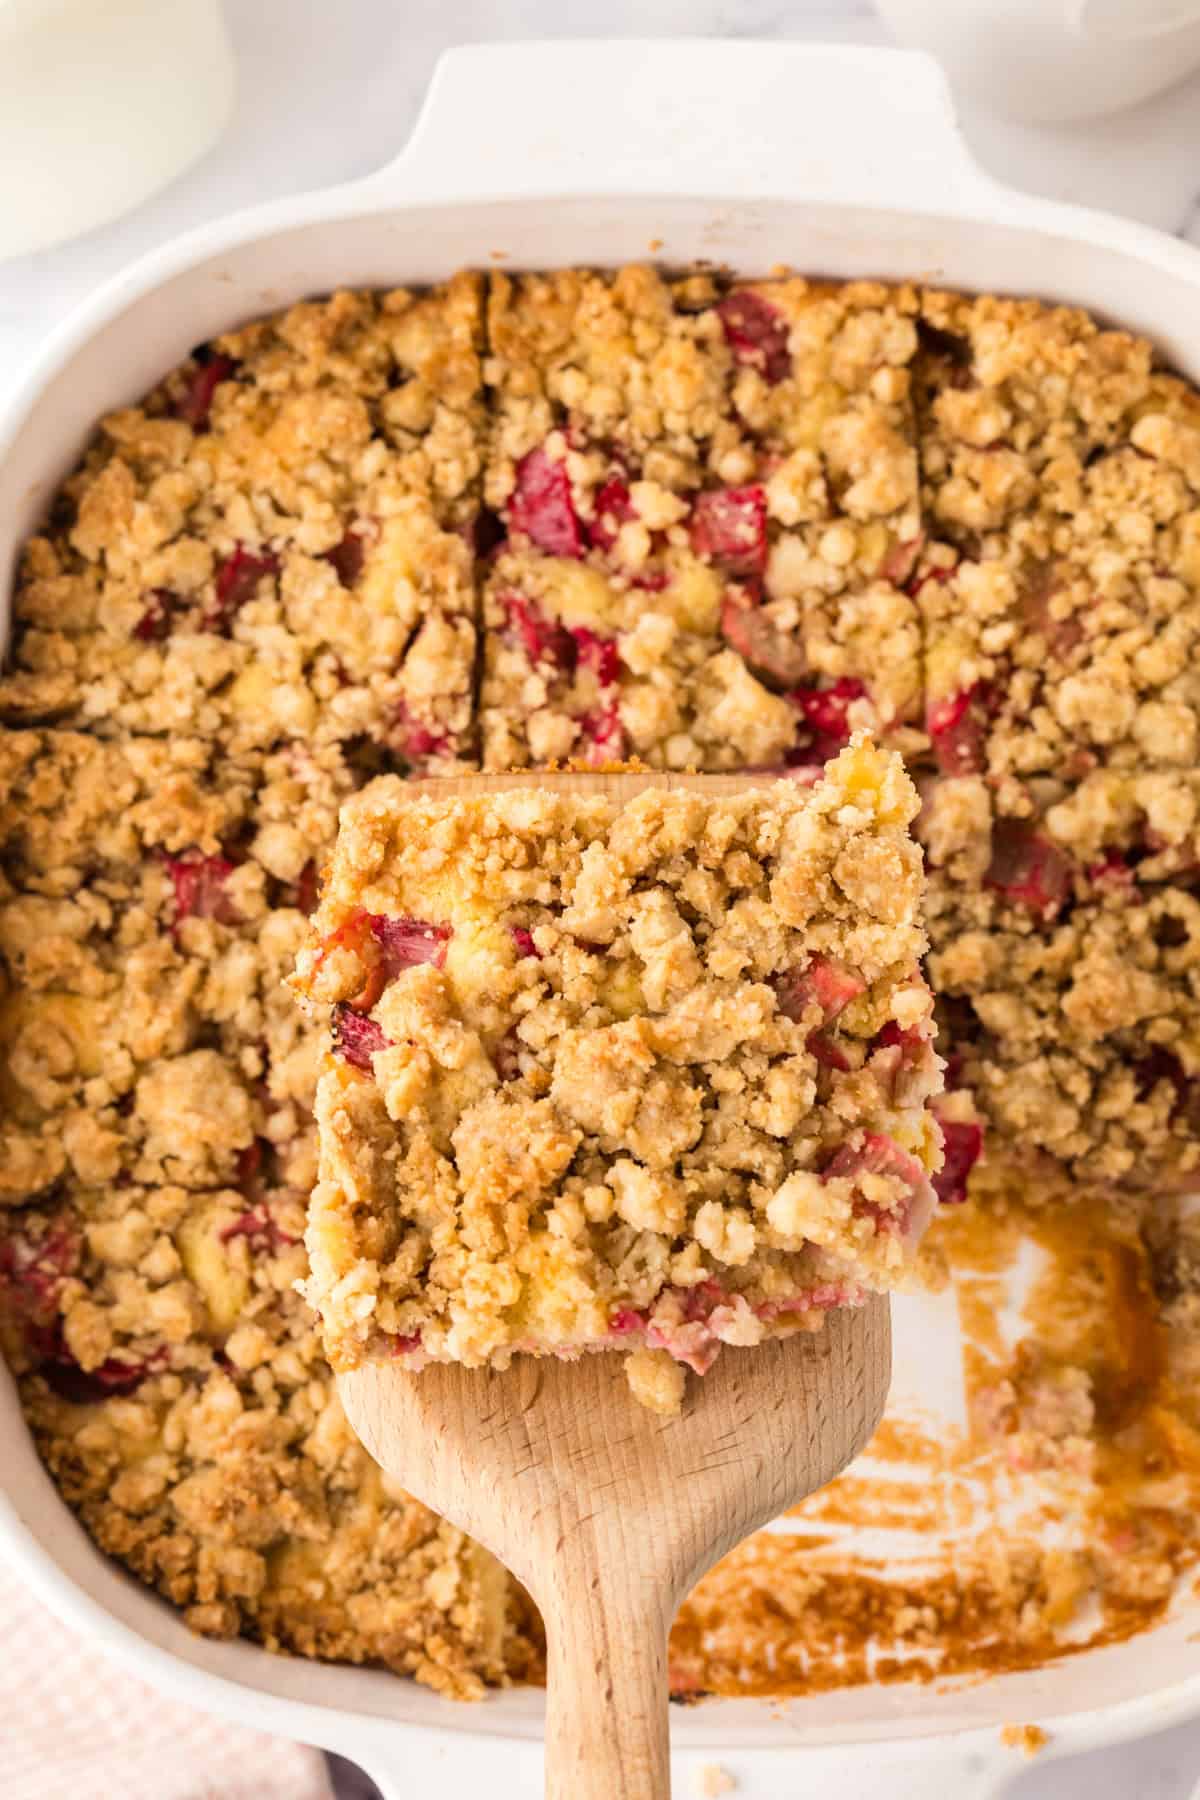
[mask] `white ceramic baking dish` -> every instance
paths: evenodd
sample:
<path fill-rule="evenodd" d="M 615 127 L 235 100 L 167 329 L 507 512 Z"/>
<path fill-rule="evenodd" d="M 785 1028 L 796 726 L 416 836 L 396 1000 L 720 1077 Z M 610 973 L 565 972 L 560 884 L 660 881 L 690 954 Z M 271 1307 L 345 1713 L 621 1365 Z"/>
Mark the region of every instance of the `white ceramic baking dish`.
<path fill-rule="evenodd" d="M 966 155 L 937 66 L 913 53 L 789 43 L 610 42 L 467 47 L 443 58 L 412 142 L 393 164 L 361 183 L 272 204 L 187 235 L 110 283 L 55 333 L 0 415 L 0 570 L 5 588 L 18 541 L 36 523 L 99 413 L 136 397 L 193 345 L 235 321 L 341 284 L 422 282 L 466 265 L 615 264 L 652 255 L 671 265 L 706 257 L 757 274 L 783 262 L 808 273 L 902 276 L 1071 300 L 1148 332 L 1177 365 L 1200 378 L 1200 254 L 1136 224 L 1022 196 L 987 179 Z M 145 1679 L 200 1707 L 340 1751 L 369 1769 L 389 1797 L 441 1790 L 533 1794 L 540 1786 L 541 1694 L 507 1692 L 470 1709 L 382 1673 L 319 1665 L 191 1636 L 171 1610 L 96 1553 L 40 1468 L 6 1377 L 0 1395 L 0 1545 L 49 1606 Z M 903 1800 L 945 1791 L 960 1800 L 994 1791 L 1016 1767 L 998 1740 L 1002 1721 L 1038 1721 L 1052 1729 L 1052 1754 L 1152 1731 L 1200 1711 L 1199 1603 L 1192 1602 L 1142 1638 L 1034 1672 L 953 1688 L 863 1687 L 785 1705 L 725 1700 L 678 1713 L 672 1724 L 681 1793 L 698 1761 L 728 1761 L 751 1800 L 807 1791 Z M 955 1328 L 939 1301 L 897 1306 L 897 1405 L 928 1404 L 935 1371 L 949 1412 L 959 1403 Z"/>

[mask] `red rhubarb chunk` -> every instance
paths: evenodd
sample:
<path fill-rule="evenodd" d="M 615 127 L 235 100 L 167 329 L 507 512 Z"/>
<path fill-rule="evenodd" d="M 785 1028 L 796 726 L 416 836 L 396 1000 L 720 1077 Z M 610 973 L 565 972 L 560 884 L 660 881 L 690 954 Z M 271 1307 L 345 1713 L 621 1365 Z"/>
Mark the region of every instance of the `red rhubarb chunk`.
<path fill-rule="evenodd" d="M 358 531 L 348 530 L 338 544 L 324 554 L 324 558 L 333 568 L 342 587 L 353 590 L 361 576 L 365 560 L 365 543 L 362 535 Z"/>
<path fill-rule="evenodd" d="M 1057 911 L 1068 897 L 1071 889 L 1071 865 L 1067 857 L 1046 839 L 1038 835 L 1028 823 L 1002 819 L 993 828 L 991 861 L 984 877 L 985 885 L 999 892 L 1012 902 L 1047 915 Z"/>
<path fill-rule="evenodd" d="M 903 1028 L 894 1020 L 889 1020 L 881 1029 L 873 1041 L 873 1049 L 898 1047 L 914 1058 L 923 1051 L 926 1040 L 918 1029 L 912 1028 Z"/>
<path fill-rule="evenodd" d="M 388 740 L 411 766 L 419 767 L 431 759 L 450 754 L 454 748 L 450 733 L 415 717 L 403 699 L 395 708 Z"/>
<path fill-rule="evenodd" d="M 706 1321 L 711 1315 L 715 1308 L 724 1303 L 728 1297 L 720 1282 L 711 1277 L 682 1290 L 682 1306 L 684 1318 L 687 1322 Z"/>
<path fill-rule="evenodd" d="M 913 1222 L 915 1197 L 926 1187 L 926 1173 L 919 1161 L 900 1147 L 891 1137 L 881 1133 L 866 1133 L 858 1147 L 844 1145 L 835 1155 L 824 1171 L 823 1179 L 852 1178 L 861 1175 L 872 1175 L 899 1180 L 910 1192 L 891 1207 L 883 1207 L 860 1190 L 854 1202 L 855 1215 L 873 1217 L 878 1231 L 906 1236 Z"/>
<path fill-rule="evenodd" d="M 264 1202 L 245 1211 L 220 1232 L 221 1242 L 229 1242 L 242 1236 L 250 1241 L 252 1248 L 274 1252 L 300 1242 L 299 1238 L 281 1228 L 272 1216 Z"/>
<path fill-rule="evenodd" d="M 787 970 L 773 979 L 780 1012 L 789 1019 L 801 1022 L 815 1005 L 826 1024 L 832 1023 L 851 1001 L 866 990 L 866 983 L 861 976 L 833 958 L 815 954 L 806 966 Z"/>
<path fill-rule="evenodd" d="M 234 872 L 235 864 L 222 857 L 191 854 L 181 858 L 166 857 L 166 865 L 174 886 L 176 906 L 176 925 L 189 917 L 208 918 L 229 926 L 237 923 L 239 917 L 226 891 L 225 883 Z"/>
<path fill-rule="evenodd" d="M 811 752 L 803 749 L 794 749 L 786 752 L 783 766 L 767 767 L 764 771 L 789 780 L 799 787 L 811 788 L 817 786 L 824 776 L 824 766 L 811 760 Z"/>
<path fill-rule="evenodd" d="M 168 1352 L 162 1347 L 142 1359 L 108 1358 L 96 1368 L 84 1370 L 67 1349 L 60 1336 L 47 1353 L 47 1365 L 42 1371 L 49 1385 L 59 1398 L 76 1405 L 96 1404 L 110 1397 L 131 1395 L 151 1374 L 160 1372 L 168 1366 Z"/>
<path fill-rule="evenodd" d="M 1170 1082 L 1179 1093 L 1187 1082 L 1182 1067 L 1177 1057 L 1160 1046 L 1134 1065 L 1138 1096 L 1141 1100 L 1148 1098 L 1160 1081 Z"/>
<path fill-rule="evenodd" d="M 951 581 L 956 573 L 956 568 L 951 566 L 938 565 L 929 569 L 918 577 L 911 578 L 906 589 L 910 596 L 915 598 L 928 584 L 943 585 Z"/>
<path fill-rule="evenodd" d="M 596 633 L 585 627 L 571 627 L 570 634 L 576 646 L 577 667 L 593 671 L 600 686 L 611 686 L 619 680 L 620 659 L 616 640 Z"/>
<path fill-rule="evenodd" d="M 356 1011 L 351 1007 L 339 1003 L 334 1009 L 334 1037 L 336 1050 L 350 1065 L 368 1073 L 372 1072 L 374 1055 L 390 1046 L 380 1025 L 367 1015 Z"/>
<path fill-rule="evenodd" d="M 573 500 L 569 476 L 565 464 L 551 459 L 540 446 L 529 452 L 517 466 L 515 488 L 507 507 L 510 530 L 526 536 L 541 550 L 551 555 L 565 557 L 582 557 L 586 548 Z"/>
<path fill-rule="evenodd" d="M 1170 1116 L 1172 1124 L 1182 1123 L 1191 1133 L 1200 1132 L 1200 1078 L 1187 1076 L 1178 1058 L 1172 1053 L 1157 1046 L 1148 1056 L 1140 1060 L 1134 1067 L 1138 1096 L 1142 1100 L 1149 1098 L 1158 1084 L 1163 1081 L 1169 1082 L 1175 1090 L 1175 1099 Z"/>
<path fill-rule="evenodd" d="M 926 724 L 939 767 L 944 774 L 954 776 L 982 772 L 986 765 L 985 742 L 990 697 L 985 684 L 977 683 L 947 699 L 934 703 L 927 712 Z"/>
<path fill-rule="evenodd" d="M 765 570 L 767 556 L 767 509 L 765 491 L 759 484 L 748 487 L 713 490 L 699 494 L 693 509 L 690 532 L 692 548 L 699 556 L 708 556 L 732 574 L 759 575 Z"/>
<path fill-rule="evenodd" d="M 824 1171 L 825 1180 L 865 1173 L 897 1178 L 911 1185 L 917 1185 L 925 1180 L 925 1172 L 918 1159 L 905 1151 L 887 1134 L 867 1132 L 859 1146 L 842 1145 Z"/>
<path fill-rule="evenodd" d="M 982 1153 L 983 1131 L 980 1123 L 951 1120 L 938 1115 L 938 1120 L 943 1139 L 943 1167 L 931 1180 L 939 1201 L 943 1205 L 959 1204 L 966 1200 L 968 1175 Z"/>
<path fill-rule="evenodd" d="M 296 902 L 298 909 L 310 916 L 316 909 L 319 897 L 320 877 L 316 862 L 311 860 L 302 869 L 296 889 Z"/>
<path fill-rule="evenodd" d="M 799 641 L 780 630 L 763 612 L 760 600 L 744 589 L 725 595 L 721 612 L 721 632 L 725 640 L 750 667 L 783 688 L 792 687 L 810 672 L 803 648 Z"/>
<path fill-rule="evenodd" d="M 609 477 L 598 490 L 595 497 L 595 514 L 589 529 L 591 546 L 607 552 L 616 541 L 620 525 L 636 518 L 637 514 L 632 504 L 629 488 L 623 479 L 615 475 Z"/>
<path fill-rule="evenodd" d="M 524 927 L 514 925 L 509 928 L 518 957 L 523 959 L 532 957 L 541 960 L 541 954 L 536 945 L 531 931 Z"/>
<path fill-rule="evenodd" d="M 758 1302 L 752 1309 L 757 1317 L 769 1321 L 795 1312 L 813 1310 L 828 1310 L 861 1305 L 865 1297 L 862 1289 L 848 1281 L 820 1283 L 808 1290 L 774 1301 Z"/>
<path fill-rule="evenodd" d="M 910 1077 L 928 1062 L 929 1040 L 916 1028 L 901 1028 L 894 1020 L 887 1022 L 874 1039 L 871 1048 L 873 1073 L 894 1103 L 901 1103 Z"/>
<path fill-rule="evenodd" d="M 1136 878 L 1133 868 L 1123 855 L 1117 852 L 1111 852 L 1102 859 L 1088 866 L 1086 872 L 1089 881 L 1104 892 L 1121 899 L 1133 898 Z"/>
<path fill-rule="evenodd" d="M 406 1355 L 420 1348 L 422 1341 L 422 1333 L 418 1331 L 413 1333 L 398 1335 L 392 1338 L 390 1347 L 392 1355 L 397 1356 Z"/>
<path fill-rule="evenodd" d="M 263 1151 L 261 1141 L 256 1137 L 247 1145 L 238 1151 L 236 1159 L 236 1184 L 243 1193 L 250 1193 L 258 1184 L 261 1171 Z"/>
<path fill-rule="evenodd" d="M 492 1060 L 497 1074 L 501 1081 L 508 1082 L 518 1079 L 521 1074 L 521 1052 L 523 1047 L 515 1029 L 510 1028 L 497 1042 L 492 1052 Z"/>
<path fill-rule="evenodd" d="M 141 640 L 147 642 L 163 641 L 170 633 L 173 616 L 182 603 L 180 597 L 167 589 L 156 589 L 151 593 L 149 604 L 134 629 L 134 635 Z"/>
<path fill-rule="evenodd" d="M 717 307 L 727 342 L 737 361 L 759 369 L 768 383 L 774 385 L 787 377 L 791 370 L 787 321 L 778 309 L 756 292 L 749 290 L 739 290 L 723 299 Z"/>
<path fill-rule="evenodd" d="M 150 1356 L 140 1359 L 109 1358 L 92 1371 L 81 1371 L 85 1378 L 95 1381 L 105 1393 L 124 1395 L 132 1393 L 150 1375 L 161 1371 L 167 1366 L 168 1356 L 166 1348 L 160 1348 Z"/>
<path fill-rule="evenodd" d="M 81 1246 L 78 1234 L 65 1223 L 55 1223 L 39 1240 L 18 1231 L 0 1240 L 0 1284 L 12 1298 L 18 1310 L 30 1317 L 45 1317 L 53 1312 L 62 1283 L 78 1270 Z"/>
<path fill-rule="evenodd" d="M 1036 634 L 1044 638 L 1046 649 L 1057 658 L 1064 658 L 1082 642 L 1085 634 L 1084 623 L 1078 612 L 1056 615 L 1054 605 L 1055 599 L 1065 588 L 1064 576 L 1056 564 L 1036 564 L 1027 571 L 1018 602 L 1021 619 L 1028 634 Z"/>
<path fill-rule="evenodd" d="M 634 1308 L 625 1307 L 615 1310 L 609 1320 L 609 1329 L 614 1335 L 622 1336 L 643 1330 L 646 1324 L 646 1315 Z"/>
<path fill-rule="evenodd" d="M 578 654 L 578 646 L 571 632 L 559 623 L 549 619 L 531 602 L 519 595 L 504 595 L 501 602 L 505 609 L 508 628 L 518 636 L 531 663 L 548 662 L 565 671 L 573 670 Z"/>
<path fill-rule="evenodd" d="M 849 740 L 851 733 L 848 712 L 852 702 L 865 696 L 866 690 L 863 684 L 854 678 L 842 677 L 827 689 L 795 688 L 787 697 L 801 712 L 813 735 L 810 753 L 814 759 L 824 762 L 837 754 Z"/>
<path fill-rule="evenodd" d="M 848 1072 L 852 1065 L 835 1039 L 826 1033 L 819 1031 L 814 1031 L 808 1035 L 806 1042 L 808 1051 L 820 1065 L 838 1072 Z"/>
<path fill-rule="evenodd" d="M 255 595 L 260 580 L 279 571 L 279 558 L 269 551 L 256 556 L 239 543 L 232 554 L 221 563 L 216 578 L 214 605 L 204 620 L 205 628 L 214 631 L 228 630 L 237 611 Z"/>
<path fill-rule="evenodd" d="M 912 539 L 895 541 L 889 548 L 879 568 L 879 577 L 897 587 L 904 588 L 911 579 L 926 539 L 925 532 L 918 532 Z"/>
<path fill-rule="evenodd" d="M 625 733 L 620 721 L 618 704 L 615 699 L 604 706 L 594 710 L 578 720 L 580 737 L 586 747 L 586 761 L 595 766 L 623 760 L 625 755 Z"/>
<path fill-rule="evenodd" d="M 196 368 L 182 397 L 176 404 L 174 409 L 176 416 L 199 432 L 207 427 L 213 398 L 217 386 L 234 375 L 237 365 L 233 359 L 225 355 L 211 354 Z"/>
<path fill-rule="evenodd" d="M 366 915 L 371 931 L 380 948 L 385 984 L 408 968 L 429 962 L 440 970 L 445 964 L 447 943 L 452 935 L 452 927 L 409 918 L 396 919 L 383 915 Z"/>

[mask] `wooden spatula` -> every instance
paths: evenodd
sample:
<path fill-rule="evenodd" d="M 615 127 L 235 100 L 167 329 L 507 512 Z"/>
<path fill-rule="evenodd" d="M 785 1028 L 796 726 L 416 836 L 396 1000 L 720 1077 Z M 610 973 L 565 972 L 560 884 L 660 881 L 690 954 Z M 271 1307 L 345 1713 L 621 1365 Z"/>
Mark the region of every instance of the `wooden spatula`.
<path fill-rule="evenodd" d="M 678 1605 L 701 1575 L 738 1541 L 831 1479 L 862 1448 L 881 1415 L 890 1375 L 890 1319 L 885 1298 L 858 1309 L 832 1312 L 819 1333 L 797 1331 L 750 1349 L 725 1349 L 706 1377 L 691 1380 L 681 1416 L 666 1420 L 638 1405 L 629 1391 L 619 1354 L 593 1353 L 574 1363 L 518 1356 L 505 1373 L 434 1365 L 415 1375 L 380 1361 L 337 1377 L 346 1414 L 365 1447 L 404 1488 L 490 1549 L 531 1590 L 545 1621 L 549 1652 L 546 1769 L 547 1800 L 665 1800 L 669 1793 L 667 1635 Z M 413 783 L 414 790 L 446 797 L 534 786 L 627 799 L 648 787 L 699 788 L 711 794 L 754 786 L 747 776 L 538 774 Z"/>

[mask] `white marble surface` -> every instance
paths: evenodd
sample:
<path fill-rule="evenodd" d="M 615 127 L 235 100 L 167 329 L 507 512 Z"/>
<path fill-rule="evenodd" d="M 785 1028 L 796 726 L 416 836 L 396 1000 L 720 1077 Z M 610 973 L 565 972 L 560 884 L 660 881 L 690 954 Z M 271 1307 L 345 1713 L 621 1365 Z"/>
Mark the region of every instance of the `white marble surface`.
<path fill-rule="evenodd" d="M 888 35 L 862 0 L 678 0 L 508 0 L 503 9 L 487 0 L 257 0 L 226 0 L 239 60 L 239 95 L 232 127 L 224 140 L 203 162 L 138 212 L 69 246 L 0 266 L 0 390 L 48 329 L 112 272 L 178 231 L 248 203 L 365 173 L 393 155 L 407 135 L 438 52 L 450 44 L 492 38 L 696 34 L 758 38 L 802 37 L 880 42 Z M 963 106 L 963 128 L 980 161 L 996 175 L 1028 189 L 1128 214 L 1200 242 L 1200 77 L 1110 121 L 1059 128 L 1011 126 Z M 1200 1773 L 1200 1725 L 1073 1760 L 1022 1769 L 1016 1757 L 1007 1800 L 1189 1800 Z M 886 1793 L 886 1770 L 880 1766 L 880 1794 Z"/>

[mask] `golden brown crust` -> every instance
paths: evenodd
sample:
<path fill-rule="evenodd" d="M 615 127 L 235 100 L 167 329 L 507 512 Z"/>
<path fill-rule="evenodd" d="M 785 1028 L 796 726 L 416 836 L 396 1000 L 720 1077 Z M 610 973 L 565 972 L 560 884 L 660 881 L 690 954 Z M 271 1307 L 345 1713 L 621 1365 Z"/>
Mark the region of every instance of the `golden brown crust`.
<path fill-rule="evenodd" d="M 136 406 L 105 417 L 82 467 L 59 496 L 63 526 L 28 544 L 16 595 L 16 673 L 0 682 L 0 714 L 16 721 L 66 720 L 106 732 L 172 732 L 215 737 L 235 753 L 301 738 L 315 745 L 368 737 L 420 769 L 452 766 L 469 747 L 476 602 L 467 533 L 477 510 L 483 443 L 480 281 L 467 274 L 429 295 L 341 293 L 225 335 Z"/>
<path fill-rule="evenodd" d="M 982 777 L 937 779 L 927 786 L 919 830 L 929 853 L 929 980 L 939 1000 L 940 1044 L 951 1061 L 950 1085 L 968 1090 L 989 1123 L 997 1151 L 1035 1167 L 1044 1156 L 1077 1181 L 1153 1190 L 1185 1184 L 1200 1170 L 1200 895 L 1181 884 L 1142 879 L 1143 867 L 1117 857 L 1086 865 L 1071 860 L 1054 844 L 1041 821 L 1012 821 L 999 814 Z"/>
<path fill-rule="evenodd" d="M 1056 829 L 1055 801 L 1091 815 L 1112 849 L 1138 842 L 1134 782 L 1195 780 L 1200 760 L 1200 401 L 1191 388 L 1153 368 L 1148 345 L 1121 332 L 1102 330 L 1084 313 L 1027 302 L 926 294 L 921 305 L 926 348 L 918 359 L 923 504 L 929 540 L 915 586 L 924 630 L 926 718 L 944 773 L 986 772 L 1010 812 L 1034 803 Z M 1080 778 L 1086 778 L 1086 807 L 1071 804 Z"/>
<path fill-rule="evenodd" d="M 971 1176 L 985 1220 L 1000 1203 L 1004 1157 L 1042 1146 L 1037 1192 L 1088 1209 L 1102 1186 L 1070 1172 L 1192 1168 L 1199 1134 L 1190 917 L 1200 863 L 1200 757 L 1196 753 L 1196 396 L 1157 370 L 1148 345 L 1062 308 L 855 284 L 749 284 L 726 332 L 728 283 L 634 272 L 457 279 L 428 294 L 338 294 L 229 333 L 105 423 L 22 559 L 12 669 L 0 682 L 0 748 L 4 877 L 0 892 L 0 1313 L 28 1412 L 57 1483 L 99 1541 L 211 1631 L 242 1631 L 300 1654 L 388 1662 L 456 1692 L 537 1668 L 527 1603 L 484 1557 L 374 1478 L 346 1435 L 308 1309 L 290 1287 L 300 1249 L 287 1242 L 317 1168 L 311 1114 L 321 1043 L 284 990 L 342 799 L 381 770 L 456 767 L 473 756 L 475 631 L 486 613 L 484 743 L 495 765 L 580 750 L 581 720 L 607 711 L 648 762 L 730 768 L 816 754 L 818 736 L 884 723 L 874 689 L 895 699 L 889 740 L 931 767 L 966 739 L 986 779 L 958 784 L 929 829 L 935 966 L 961 988 L 944 1002 L 950 1049 L 989 1117 L 989 1158 Z M 672 575 L 660 588 L 619 577 L 617 548 L 558 558 L 514 542 L 509 515 L 517 460 L 562 433 L 576 507 L 590 534 L 603 452 L 619 448 L 636 518 L 615 518 L 621 568 Z M 701 491 L 760 484 L 771 494 L 767 541 L 801 546 L 804 580 L 764 604 L 768 635 L 729 622 L 758 667 L 719 631 L 724 594 L 747 583 L 694 550 L 687 517 Z M 1026 825 L 1068 860 L 1061 906 L 1047 919 L 986 881 L 997 820 Z M 808 1629 L 745 1609 L 741 1568 L 716 1585 L 689 1665 L 702 1686 L 727 1650 Z M 1181 1341 L 1198 1337 L 1190 1238 L 1168 1236 L 1158 1252 Z M 561 661 L 535 653 L 499 597 L 516 583 L 571 639 Z M 984 679 L 993 695 L 925 757 L 918 732 L 927 712 Z M 964 1163 L 975 1142 L 978 1105 L 964 1086 L 940 1103 Z M 994 1627 L 1006 1639 L 1047 1596 L 1021 1569 Z M 804 730 L 788 692 L 860 678 L 871 696 L 820 701 Z M 1133 882 L 1141 911 L 1113 912 L 1104 881 Z M 1156 1078 L 1127 1104 L 1129 1066 L 1145 1059 Z M 916 536 L 910 541 L 913 448 L 921 463 Z M 1128 1581 L 1153 1583 L 1142 1555 Z"/>
<path fill-rule="evenodd" d="M 940 1138 L 926 1104 L 941 1085 L 920 961 L 920 856 L 906 831 L 918 801 L 898 759 L 855 739 L 811 789 L 781 779 L 735 796 L 650 790 L 625 803 L 528 789 L 465 800 L 406 799 L 403 782 L 385 777 L 347 804 L 311 939 L 298 961 L 298 988 L 333 1016 L 332 1056 L 319 1084 L 320 1177 L 309 1214 L 310 1299 L 320 1312 L 330 1359 L 340 1368 L 373 1354 L 503 1365 L 515 1350 L 571 1355 L 592 1347 L 663 1347 L 701 1372 L 723 1343 L 754 1343 L 773 1328 L 902 1280 L 931 1208 Z"/>
<path fill-rule="evenodd" d="M 25 558 L 17 595 L 16 669 L 0 685 L 5 715 L 37 726 L 0 735 L 1 1167 L 0 1326 L 43 1456 L 95 1539 L 180 1606 L 195 1629 L 316 1656 L 380 1662 L 463 1697 L 535 1661 L 519 1593 L 487 1555 L 383 1482 L 345 1425 L 309 1313 L 292 1286 L 304 1272 L 303 1203 L 316 1169 L 311 1113 L 320 1045 L 284 990 L 343 797 L 378 767 L 452 767 L 470 744 L 475 601 L 468 543 L 482 461 L 480 278 L 465 275 L 431 296 L 342 294 L 227 335 L 136 406 L 110 417 Z"/>
<path fill-rule="evenodd" d="M 917 469 L 910 387 L 916 295 L 866 282 L 833 287 L 797 279 L 730 286 L 703 275 L 671 281 L 638 267 L 610 277 L 575 270 L 492 281 L 487 369 L 493 409 L 485 492 L 506 533 L 484 588 L 485 662 L 481 717 L 485 763 L 500 769 L 577 756 L 596 763 L 631 752 L 653 767 L 717 769 L 824 760 L 859 726 L 903 747 L 917 742 L 920 673 L 917 607 L 903 589 L 919 544 Z"/>

